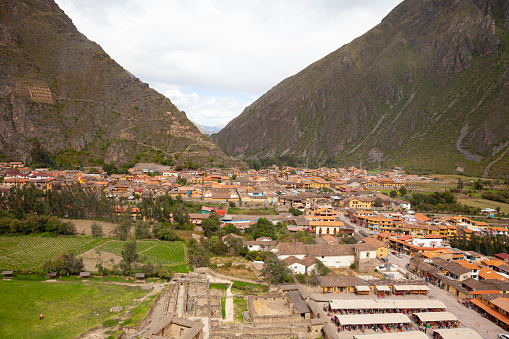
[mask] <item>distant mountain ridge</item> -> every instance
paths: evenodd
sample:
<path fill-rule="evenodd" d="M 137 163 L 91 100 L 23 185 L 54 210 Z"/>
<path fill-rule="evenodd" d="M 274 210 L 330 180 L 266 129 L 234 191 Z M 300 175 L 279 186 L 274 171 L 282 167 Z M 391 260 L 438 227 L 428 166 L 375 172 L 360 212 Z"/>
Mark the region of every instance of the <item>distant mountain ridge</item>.
<path fill-rule="evenodd" d="M 246 159 L 284 156 L 315 165 L 358 165 L 362 163 L 376 167 L 381 161 L 384 166 L 397 165 L 422 172 L 451 172 L 460 168 L 471 175 L 509 175 L 509 87 L 508 70 L 509 62 L 509 0 L 406 0 L 399 5 L 378 25 L 365 34 L 275 86 L 251 105 L 213 137 L 226 153 Z"/>
<path fill-rule="evenodd" d="M 180 110 L 167 99 L 121 67 L 96 44 L 77 31 L 72 22 L 52 0 L 14 0 L 1 2 L 0 8 L 0 159 L 11 159 L 30 160 L 32 150 L 39 147 L 60 162 L 79 164 L 124 163 L 136 161 L 153 161 L 170 163 L 220 165 L 232 161 L 206 136 L 202 135 Z"/>

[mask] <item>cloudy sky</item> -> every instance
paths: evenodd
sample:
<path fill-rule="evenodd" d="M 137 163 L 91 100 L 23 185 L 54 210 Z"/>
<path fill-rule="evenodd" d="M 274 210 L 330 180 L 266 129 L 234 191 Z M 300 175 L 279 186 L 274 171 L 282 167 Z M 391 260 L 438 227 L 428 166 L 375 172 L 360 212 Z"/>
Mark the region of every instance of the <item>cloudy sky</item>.
<path fill-rule="evenodd" d="M 55 0 L 73 21 L 77 28 L 90 39 L 100 44 L 105 51 L 123 67 L 158 91 L 166 96 L 193 121 L 206 126 L 223 126 L 242 112 L 244 108 L 281 81 L 361 35 L 381 21 L 402 0 L 126 0 Z"/>

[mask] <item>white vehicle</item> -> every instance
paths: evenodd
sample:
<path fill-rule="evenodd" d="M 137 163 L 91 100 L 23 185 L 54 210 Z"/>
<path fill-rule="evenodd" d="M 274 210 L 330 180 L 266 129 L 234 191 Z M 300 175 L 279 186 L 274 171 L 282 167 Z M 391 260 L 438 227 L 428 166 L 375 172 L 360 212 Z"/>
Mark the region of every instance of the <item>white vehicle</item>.
<path fill-rule="evenodd" d="M 509 339 L 509 335 L 507 334 L 499 334 L 498 337 L 498 339 Z"/>

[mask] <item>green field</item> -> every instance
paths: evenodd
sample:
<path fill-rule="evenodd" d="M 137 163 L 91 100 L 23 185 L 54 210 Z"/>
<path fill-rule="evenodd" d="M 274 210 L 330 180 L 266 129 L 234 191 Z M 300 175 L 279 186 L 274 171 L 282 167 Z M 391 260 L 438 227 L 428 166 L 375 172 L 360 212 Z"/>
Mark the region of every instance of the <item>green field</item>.
<path fill-rule="evenodd" d="M 5 236 L 0 238 L 0 270 L 11 270 L 35 269 L 49 260 L 55 255 L 62 252 L 74 252 L 79 255 L 84 252 L 95 248 L 103 251 L 113 253 L 120 256 L 125 242 L 118 240 L 109 240 L 100 238 L 86 237 L 49 237 L 27 236 Z M 137 241 L 137 251 L 139 255 L 139 262 L 146 263 L 159 263 L 173 266 L 187 263 L 187 254 L 184 243 L 180 242 L 169 242 L 152 240 Z"/>
<path fill-rule="evenodd" d="M 112 306 L 123 306 L 125 311 L 131 305 L 141 309 L 144 303 L 135 300 L 147 295 L 150 291 L 142 291 L 141 286 L 129 286 L 87 281 L 61 281 L 50 283 L 43 281 L 23 280 L 15 278 L 10 281 L 0 281 L 0 338 L 73 338 L 85 331 L 100 325 L 115 325 L 119 320 L 113 319 L 116 315 L 108 311 Z M 40 321 L 39 316 L 42 312 L 44 318 Z"/>
<path fill-rule="evenodd" d="M 179 265 L 187 262 L 185 246 L 182 242 L 170 242 L 154 240 L 137 241 L 137 251 L 139 255 L 139 261 L 145 263 L 160 263 L 166 265 Z M 121 252 L 123 248 L 125 241 L 113 240 L 97 247 L 99 250 L 112 253 L 121 256 Z"/>
<path fill-rule="evenodd" d="M 66 251 L 74 251 L 79 254 L 91 249 L 98 245 L 102 239 L 87 237 L 48 237 L 26 236 L 10 236 L 8 237 L 0 237 L 0 269 L 4 270 L 9 269 L 17 270 L 28 269 L 33 269 L 52 258 L 56 254 Z"/>
<path fill-rule="evenodd" d="M 464 198 L 457 198 L 458 202 L 464 205 L 482 208 L 480 209 L 488 208 L 497 209 L 495 208 L 500 207 L 501 212 L 506 213 L 504 214 L 509 214 L 509 204 L 502 203 L 485 199 L 479 198 L 468 199 Z"/>

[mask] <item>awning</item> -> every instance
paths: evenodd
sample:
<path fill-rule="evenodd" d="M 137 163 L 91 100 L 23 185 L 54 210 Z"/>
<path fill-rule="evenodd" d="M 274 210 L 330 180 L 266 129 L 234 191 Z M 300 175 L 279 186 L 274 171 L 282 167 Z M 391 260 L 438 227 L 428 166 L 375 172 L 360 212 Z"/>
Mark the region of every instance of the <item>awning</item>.
<path fill-rule="evenodd" d="M 434 333 L 436 333 L 440 334 L 443 339 L 459 339 L 457 338 L 466 339 L 480 339 L 484 338 L 482 337 L 475 331 L 469 328 L 453 328 L 451 329 L 440 329 L 434 330 Z"/>
<path fill-rule="evenodd" d="M 380 286 L 375 286 L 375 287 L 377 291 L 390 292 L 390 290 L 389 286 L 385 285 L 378 285 Z"/>
<path fill-rule="evenodd" d="M 446 321 L 457 321 L 457 319 L 455 315 L 449 312 L 425 312 L 421 313 L 414 313 L 414 317 L 415 316 L 422 322 Z"/>
<path fill-rule="evenodd" d="M 376 314 L 342 315 L 338 315 L 334 316 L 338 319 L 340 325 L 363 325 L 386 324 L 392 324 L 411 323 L 411 320 L 406 315 L 399 313 L 395 313 L 391 314 Z"/>
<path fill-rule="evenodd" d="M 395 285 L 393 286 L 395 291 L 410 291 L 414 289 L 411 286 L 407 285 Z"/>
<path fill-rule="evenodd" d="M 420 285 L 413 287 L 417 290 L 418 289 L 422 291 L 430 291 L 429 287 L 424 285 Z"/>
<path fill-rule="evenodd" d="M 369 286 L 364 286 L 360 285 L 362 286 L 355 286 L 355 289 L 359 292 L 370 292 L 370 290 Z"/>
<path fill-rule="evenodd" d="M 354 335 L 353 339 L 385 339 L 398 338 L 421 339 L 429 339 L 429 337 L 424 333 L 420 331 L 411 331 L 407 332 L 402 332 L 386 333 L 364 334 L 358 335 Z"/>
<path fill-rule="evenodd" d="M 491 308 L 480 301 L 481 300 L 475 299 L 470 299 L 469 301 L 477 306 L 481 308 L 491 315 L 493 316 L 507 325 L 509 325 L 509 318 L 508 318 Z"/>

